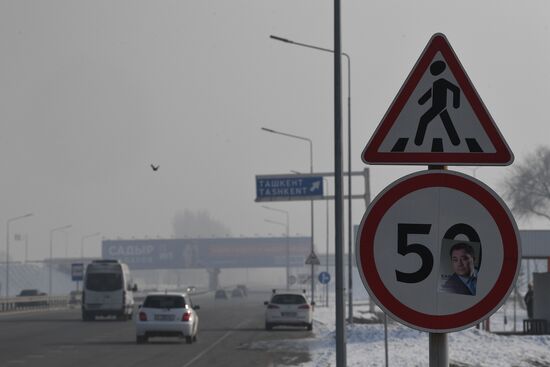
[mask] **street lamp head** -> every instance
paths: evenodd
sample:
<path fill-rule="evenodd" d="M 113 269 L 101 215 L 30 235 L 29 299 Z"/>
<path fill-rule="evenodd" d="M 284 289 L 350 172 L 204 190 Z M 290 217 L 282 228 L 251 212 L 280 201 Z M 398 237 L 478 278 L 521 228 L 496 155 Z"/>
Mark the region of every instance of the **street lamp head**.
<path fill-rule="evenodd" d="M 33 213 L 30 213 L 16 217 L 8 219 L 8 223 L 14 221 L 25 218 L 29 217 L 33 215 Z"/>
<path fill-rule="evenodd" d="M 312 158 L 312 140 L 309 138 L 292 134 L 275 130 L 263 127 L 260 128 L 263 130 L 272 133 L 302 140 L 307 141 L 310 145 L 310 161 Z"/>
<path fill-rule="evenodd" d="M 279 212 L 284 213 L 288 216 L 289 212 L 286 210 L 276 208 L 264 205 L 262 205 L 263 208 L 268 210 L 275 211 Z"/>
<path fill-rule="evenodd" d="M 73 226 L 71 225 L 65 225 L 67 226 L 58 227 L 50 230 L 50 233 L 53 234 L 53 232 L 60 231 L 71 228 Z"/>
<path fill-rule="evenodd" d="M 270 38 L 275 40 L 287 43 L 292 43 L 290 44 L 294 43 L 294 42 L 288 39 L 287 39 L 280 37 L 272 35 L 270 35 Z"/>
<path fill-rule="evenodd" d="M 268 223 L 275 224 L 283 226 L 287 226 L 285 225 L 287 224 L 283 223 L 277 221 L 266 219 L 263 220 Z"/>

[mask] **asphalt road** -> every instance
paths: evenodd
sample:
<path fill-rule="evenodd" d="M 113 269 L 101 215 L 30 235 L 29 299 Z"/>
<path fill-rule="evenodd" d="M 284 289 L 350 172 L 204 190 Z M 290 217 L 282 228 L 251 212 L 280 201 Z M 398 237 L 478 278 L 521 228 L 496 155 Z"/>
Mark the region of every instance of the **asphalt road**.
<path fill-rule="evenodd" d="M 309 338 L 314 337 L 312 333 L 299 328 L 277 329 L 269 332 L 264 330 L 264 308 L 263 301 L 268 299 L 269 294 L 252 293 L 245 299 L 214 300 L 212 293 L 194 297 L 193 302 L 202 306 L 198 312 L 200 319 L 198 341 L 188 346 L 183 339 L 154 338 L 146 345 L 135 344 L 135 327 L 133 321 L 124 322 L 107 319 L 90 322 L 81 322 L 79 309 L 0 314 L 0 366 L 81 367 L 122 367 L 126 366 L 139 367 L 256 366 L 284 366 L 309 360 L 308 352 L 293 349 L 287 353 L 280 350 L 270 352 L 267 348 L 250 348 L 251 343 L 268 340 Z"/>

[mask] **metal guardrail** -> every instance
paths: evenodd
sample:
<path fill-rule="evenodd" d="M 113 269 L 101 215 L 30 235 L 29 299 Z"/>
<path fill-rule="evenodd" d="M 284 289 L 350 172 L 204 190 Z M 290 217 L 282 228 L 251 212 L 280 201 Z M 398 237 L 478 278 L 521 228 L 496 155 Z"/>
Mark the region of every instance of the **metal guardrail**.
<path fill-rule="evenodd" d="M 4 298 L 0 299 L 0 312 L 10 312 L 23 310 L 38 309 L 44 309 L 62 307 L 67 307 L 69 303 L 69 296 L 32 296 L 30 297 L 20 297 Z"/>
<path fill-rule="evenodd" d="M 543 319 L 524 319 L 523 322 L 523 333 L 526 334 L 535 335 L 546 334 L 548 333 L 548 329 L 547 320 Z"/>

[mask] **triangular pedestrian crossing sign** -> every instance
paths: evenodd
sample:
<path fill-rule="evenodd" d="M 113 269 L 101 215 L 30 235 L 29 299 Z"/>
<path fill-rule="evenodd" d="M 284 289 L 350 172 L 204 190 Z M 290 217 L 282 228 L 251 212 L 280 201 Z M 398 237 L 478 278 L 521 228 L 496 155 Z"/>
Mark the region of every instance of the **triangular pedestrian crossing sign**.
<path fill-rule="evenodd" d="M 311 252 L 307 259 L 306 258 L 305 264 L 310 265 L 320 265 L 320 261 L 316 254 L 313 252 Z"/>
<path fill-rule="evenodd" d="M 363 152 L 363 162 L 373 164 L 464 165 L 509 165 L 514 161 L 514 157 L 447 40 L 443 33 L 433 35 Z"/>

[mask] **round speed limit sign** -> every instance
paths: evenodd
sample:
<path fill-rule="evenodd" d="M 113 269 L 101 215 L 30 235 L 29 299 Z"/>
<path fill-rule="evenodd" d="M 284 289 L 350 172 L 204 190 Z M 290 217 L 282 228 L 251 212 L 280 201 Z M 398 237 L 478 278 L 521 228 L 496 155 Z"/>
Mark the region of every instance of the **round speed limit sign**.
<path fill-rule="evenodd" d="M 369 293 L 383 310 L 399 321 L 416 329 L 432 332 L 458 331 L 478 323 L 498 309 L 512 289 L 519 271 L 521 253 L 519 233 L 513 217 L 499 196 L 483 183 L 461 173 L 443 170 L 430 170 L 412 174 L 396 181 L 379 194 L 369 207 L 362 221 L 356 246 L 356 256 L 362 280 Z"/>

